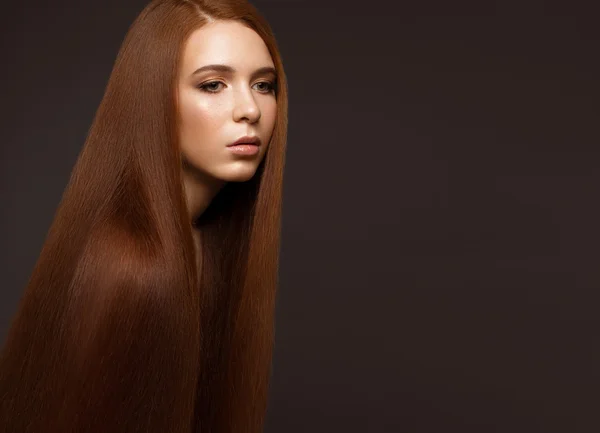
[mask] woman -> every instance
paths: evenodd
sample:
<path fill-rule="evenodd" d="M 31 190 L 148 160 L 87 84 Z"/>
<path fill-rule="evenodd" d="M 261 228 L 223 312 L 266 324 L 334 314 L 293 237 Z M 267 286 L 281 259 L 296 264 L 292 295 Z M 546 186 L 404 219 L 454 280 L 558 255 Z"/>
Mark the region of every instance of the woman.
<path fill-rule="evenodd" d="M 0 361 L 0 432 L 112 432 L 261 432 L 266 408 L 272 344 L 274 306 L 278 266 L 282 184 L 287 126 L 287 84 L 277 46 L 268 24 L 249 3 L 239 0 L 154 0 L 141 12 L 124 39 L 102 100 L 12 324 Z M 231 146 L 237 141 L 256 143 Z"/>

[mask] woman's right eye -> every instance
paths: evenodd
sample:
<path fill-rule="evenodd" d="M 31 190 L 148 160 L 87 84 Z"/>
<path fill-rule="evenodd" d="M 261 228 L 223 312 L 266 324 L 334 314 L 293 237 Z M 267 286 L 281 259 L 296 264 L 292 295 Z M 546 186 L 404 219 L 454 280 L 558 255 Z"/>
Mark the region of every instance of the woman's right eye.
<path fill-rule="evenodd" d="M 199 86 L 198 87 L 202 90 L 208 93 L 217 93 L 219 89 L 217 85 L 223 85 L 225 84 L 219 81 L 212 81 L 206 83 Z"/>

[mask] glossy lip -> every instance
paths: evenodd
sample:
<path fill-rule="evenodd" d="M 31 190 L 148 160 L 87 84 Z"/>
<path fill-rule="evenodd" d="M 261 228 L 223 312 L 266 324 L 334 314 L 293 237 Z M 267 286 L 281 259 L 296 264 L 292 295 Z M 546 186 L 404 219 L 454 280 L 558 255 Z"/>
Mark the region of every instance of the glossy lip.
<path fill-rule="evenodd" d="M 261 142 L 259 138 L 255 136 L 254 137 L 248 136 L 244 136 L 235 141 L 235 142 L 228 145 L 226 146 L 229 147 L 234 146 L 242 144 L 250 144 L 260 146 Z"/>

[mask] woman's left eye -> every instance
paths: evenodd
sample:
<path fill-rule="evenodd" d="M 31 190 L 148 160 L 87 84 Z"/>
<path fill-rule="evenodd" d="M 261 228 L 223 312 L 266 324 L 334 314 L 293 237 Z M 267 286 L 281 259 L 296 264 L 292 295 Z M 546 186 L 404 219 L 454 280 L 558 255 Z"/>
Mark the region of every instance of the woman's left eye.
<path fill-rule="evenodd" d="M 259 82 L 254 85 L 262 85 L 262 88 L 258 89 L 263 93 L 269 93 L 273 91 L 274 89 L 274 84 L 271 82 Z"/>

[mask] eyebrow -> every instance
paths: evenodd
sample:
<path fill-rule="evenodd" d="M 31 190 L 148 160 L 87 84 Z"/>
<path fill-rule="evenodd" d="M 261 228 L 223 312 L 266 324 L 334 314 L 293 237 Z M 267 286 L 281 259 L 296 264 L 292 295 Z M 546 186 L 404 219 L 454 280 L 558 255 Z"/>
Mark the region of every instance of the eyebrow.
<path fill-rule="evenodd" d="M 210 64 L 212 65 L 207 65 L 199 68 L 194 71 L 191 75 L 193 76 L 202 72 L 209 70 L 224 73 L 235 73 L 236 69 L 228 65 L 220 64 Z M 271 73 L 277 76 L 275 68 L 268 66 L 270 67 L 262 67 L 256 70 L 252 74 L 252 78 L 253 78 L 259 75 Z"/>

